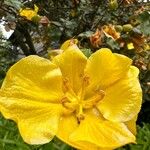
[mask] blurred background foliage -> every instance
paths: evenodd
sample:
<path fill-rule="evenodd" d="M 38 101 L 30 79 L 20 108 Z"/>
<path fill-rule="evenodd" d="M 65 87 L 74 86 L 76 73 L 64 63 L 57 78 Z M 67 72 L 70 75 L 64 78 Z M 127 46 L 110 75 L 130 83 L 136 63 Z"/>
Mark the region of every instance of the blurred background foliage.
<path fill-rule="evenodd" d="M 11 66 L 21 58 L 33 54 L 44 57 L 48 57 L 54 54 L 53 52 L 56 48 L 58 51 L 60 46 L 65 40 L 73 38 L 78 39 L 80 48 L 86 56 L 90 56 L 95 51 L 103 47 L 108 47 L 114 52 L 123 54 L 133 59 L 133 64 L 139 68 L 140 72 L 140 80 L 143 91 L 143 105 L 137 121 L 137 127 L 138 131 L 137 138 L 138 145 L 130 144 L 118 150 L 150 150 L 150 4 L 149 0 L 68 0 L 49 0 L 45 1 L 41 0 L 0 0 L 0 24 L 4 26 L 5 33 L 13 32 L 8 36 L 4 35 L 0 25 L 0 85 L 2 83 L 8 69 Z M 4 119 L 1 115 L 0 120 L 0 150 L 71 150 L 74 149 L 56 139 L 47 144 L 38 146 L 33 146 L 25 144 L 22 139 L 14 122 Z M 36 15 L 30 20 L 25 17 L 19 15 L 19 10 L 27 8 L 34 10 L 35 4 L 39 9 Z"/>

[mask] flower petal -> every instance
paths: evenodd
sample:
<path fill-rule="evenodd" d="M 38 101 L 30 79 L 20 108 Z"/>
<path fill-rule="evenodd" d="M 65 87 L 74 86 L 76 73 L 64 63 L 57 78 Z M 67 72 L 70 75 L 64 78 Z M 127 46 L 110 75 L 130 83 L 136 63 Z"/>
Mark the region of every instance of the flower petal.
<path fill-rule="evenodd" d="M 77 121 L 77 117 L 76 119 L 73 115 L 68 115 L 70 116 L 63 116 L 63 118 L 61 118 L 58 129 L 59 129 L 57 134 L 56 136 L 63 141 L 68 144 L 75 148 L 82 150 L 109 150 L 111 149 L 107 149 L 99 148 L 93 144 L 88 142 L 82 142 L 84 143 L 78 142 L 80 143 L 76 142 L 71 142 L 69 139 L 70 135 L 77 129 L 79 125 Z"/>
<path fill-rule="evenodd" d="M 63 77 L 67 78 L 69 81 L 75 93 L 77 93 L 78 92 L 80 87 L 81 87 L 82 81 L 82 76 L 84 72 L 84 70 L 87 60 L 86 56 L 82 53 L 76 45 L 73 45 L 71 46 L 61 54 L 57 56 L 53 59 L 53 61 L 56 65 L 60 67 Z"/>
<path fill-rule="evenodd" d="M 78 40 L 76 39 L 72 39 L 65 41 L 61 46 L 61 48 L 60 49 L 64 51 L 68 49 L 69 46 L 70 48 L 70 46 L 78 43 Z"/>
<path fill-rule="evenodd" d="M 136 126 L 137 116 L 137 114 L 134 118 L 126 122 L 125 123 L 128 128 L 132 133 L 132 134 L 136 135 L 137 131 Z"/>
<path fill-rule="evenodd" d="M 76 120 L 75 116 L 71 115 L 66 116 L 68 115 L 64 116 L 60 119 L 57 135 L 56 136 L 60 139 L 66 143 L 67 143 L 72 146 L 75 147 L 77 146 L 75 146 L 69 141 L 69 137 L 76 128 L 77 130 L 78 125 L 77 118 Z M 79 148 L 78 146 L 77 148 Z"/>
<path fill-rule="evenodd" d="M 53 64 L 48 60 L 37 56 L 30 56 L 20 60 L 18 63 L 17 63 L 11 67 L 7 74 L 3 84 L 0 91 L 0 109 L 2 113 L 6 118 L 11 119 L 17 122 L 22 136 L 25 141 L 30 144 L 42 144 L 50 141 L 57 132 L 58 124 L 61 112 L 62 107 L 59 103 L 59 100 L 62 95 L 62 80 L 61 73 L 57 66 Z"/>
<path fill-rule="evenodd" d="M 35 101 L 48 102 L 58 103 L 59 99 L 62 95 L 63 94 L 62 89 L 62 78 L 60 69 L 54 64 L 52 64 L 49 60 L 36 56 L 30 56 L 22 59 L 10 68 L 4 81 L 1 89 L 2 89 L 3 96 L 9 97 L 30 99 Z"/>
<path fill-rule="evenodd" d="M 108 148 L 113 149 L 124 145 L 128 143 L 135 142 L 135 138 L 134 136 L 127 128 L 123 123 L 117 123 L 101 119 L 98 115 L 98 117 L 91 115 L 87 115 L 89 116 L 86 116 L 85 120 L 83 120 L 78 128 L 70 136 L 70 140 L 75 143 L 81 143 L 88 142 L 97 146 L 98 147 L 106 149 Z"/>
<path fill-rule="evenodd" d="M 123 77 L 128 70 L 130 66 L 132 61 L 127 57 L 126 56 L 113 53 L 108 49 L 106 48 L 102 48 L 91 55 L 87 63 L 86 70 L 85 68 L 85 73 L 89 75 L 90 79 L 92 85 L 90 86 L 100 86 L 97 88 L 104 88 L 112 84 L 118 80 Z M 91 88 L 90 89 L 91 91 Z"/>
<path fill-rule="evenodd" d="M 137 77 L 138 75 L 138 69 L 135 67 L 131 66 L 129 71 L 125 77 L 106 89 L 105 92 L 106 94 L 102 101 L 99 103 L 98 107 L 100 111 L 106 119 L 113 121 L 116 121 L 123 122 L 131 120 L 133 117 L 137 115 L 141 107 L 142 99 L 142 93 L 140 85 Z"/>
<path fill-rule="evenodd" d="M 17 122 L 20 133 L 25 142 L 29 144 L 42 144 L 47 143 L 55 136 L 58 129 L 58 127 L 61 111 L 61 106 L 57 104 L 52 104 L 46 105 L 42 103 L 34 102 L 26 99 L 8 98 L 0 98 L 0 108 L 2 113 L 7 119 L 11 119 Z"/>

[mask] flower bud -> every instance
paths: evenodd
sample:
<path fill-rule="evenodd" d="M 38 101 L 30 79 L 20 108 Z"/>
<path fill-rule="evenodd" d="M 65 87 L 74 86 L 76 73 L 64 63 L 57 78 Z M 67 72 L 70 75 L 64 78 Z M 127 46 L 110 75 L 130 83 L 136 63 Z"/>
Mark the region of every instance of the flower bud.
<path fill-rule="evenodd" d="M 127 24 L 123 25 L 123 31 L 128 32 L 130 32 L 133 28 L 134 27 L 130 24 Z"/>
<path fill-rule="evenodd" d="M 117 32 L 121 32 L 123 29 L 124 28 L 120 25 L 116 25 L 115 28 Z"/>
<path fill-rule="evenodd" d="M 109 3 L 109 8 L 112 10 L 114 10 L 118 8 L 118 4 L 117 0 L 110 0 Z"/>

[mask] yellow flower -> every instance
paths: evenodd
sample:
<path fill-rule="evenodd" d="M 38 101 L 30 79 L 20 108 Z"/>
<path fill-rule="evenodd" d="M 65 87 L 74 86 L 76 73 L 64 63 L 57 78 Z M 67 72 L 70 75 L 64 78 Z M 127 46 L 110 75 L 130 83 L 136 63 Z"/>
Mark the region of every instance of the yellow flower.
<path fill-rule="evenodd" d="M 130 50 L 134 49 L 134 47 L 133 43 L 128 43 L 127 46 L 128 50 Z"/>
<path fill-rule="evenodd" d="M 32 55 L 22 59 L 10 68 L 7 74 L 0 91 L 0 109 L 2 113 L 7 119 L 11 119 L 17 122 L 19 130 L 25 142 L 32 144 L 43 144 L 52 140 L 54 136 L 55 136 L 72 146 L 78 149 L 87 150 L 110 150 L 119 147 L 128 143 L 135 143 L 135 136 L 136 130 L 135 126 L 136 118 L 141 106 L 141 88 L 137 77 L 139 72 L 136 67 L 131 66 L 132 61 L 125 56 L 119 54 L 113 53 L 107 48 L 103 48 L 97 51 L 88 59 L 85 56 L 78 48 L 75 44 L 71 44 L 63 53 L 53 58 L 52 62 L 47 59 Z"/>
<path fill-rule="evenodd" d="M 19 16 L 26 17 L 27 20 L 32 20 L 33 16 L 34 17 L 39 15 L 37 14 L 39 9 L 35 4 L 34 6 L 34 10 L 30 9 L 31 8 L 20 9 L 19 14 L 21 15 Z"/>

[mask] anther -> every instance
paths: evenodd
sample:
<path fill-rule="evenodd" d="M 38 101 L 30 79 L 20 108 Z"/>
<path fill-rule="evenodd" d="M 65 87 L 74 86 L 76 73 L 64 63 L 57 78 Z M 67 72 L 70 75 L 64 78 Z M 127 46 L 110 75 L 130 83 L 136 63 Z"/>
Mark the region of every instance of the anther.
<path fill-rule="evenodd" d="M 101 96 L 101 98 L 102 100 L 105 95 L 105 92 L 102 90 L 98 90 L 95 92 Z"/>
<path fill-rule="evenodd" d="M 82 114 L 78 115 L 77 118 L 78 123 L 79 125 L 81 121 L 85 119 L 85 116 Z"/>
<path fill-rule="evenodd" d="M 63 79 L 63 84 L 66 92 L 67 91 L 71 88 L 70 87 L 69 80 L 66 78 Z"/>
<path fill-rule="evenodd" d="M 82 83 L 81 88 L 78 94 L 78 96 L 80 100 L 84 99 L 85 92 L 86 88 L 89 84 L 89 77 L 86 75 L 85 74 L 82 78 Z"/>
<path fill-rule="evenodd" d="M 74 102 L 75 103 L 68 101 L 70 100 L 66 97 L 65 97 L 61 99 L 61 104 L 62 102 L 63 107 L 65 107 L 65 108 L 70 110 L 73 111 L 76 109 L 76 105 L 78 105 Z"/>
<path fill-rule="evenodd" d="M 85 75 L 83 78 L 83 82 L 85 82 L 83 84 L 87 85 L 85 86 L 89 85 L 89 76 Z"/>
<path fill-rule="evenodd" d="M 67 105 L 66 107 L 66 103 L 69 103 L 69 99 L 68 101 L 67 97 L 63 97 L 61 100 L 62 105 L 67 109 L 69 109 Z"/>
<path fill-rule="evenodd" d="M 62 105 L 63 104 L 70 101 L 68 99 L 67 97 L 63 97 L 61 100 Z"/>

